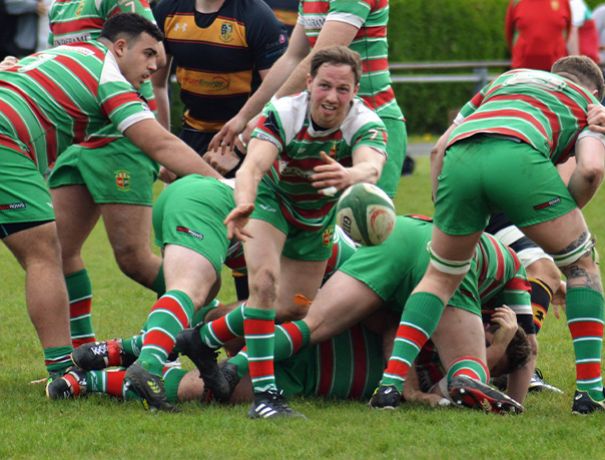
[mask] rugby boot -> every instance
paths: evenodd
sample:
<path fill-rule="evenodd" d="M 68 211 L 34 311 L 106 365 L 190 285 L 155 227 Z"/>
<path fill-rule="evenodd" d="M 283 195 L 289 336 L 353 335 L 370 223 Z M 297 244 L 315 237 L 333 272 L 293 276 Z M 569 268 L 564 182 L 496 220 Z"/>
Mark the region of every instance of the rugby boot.
<path fill-rule="evenodd" d="M 231 394 L 229 383 L 219 368 L 217 361 L 218 351 L 209 347 L 203 343 L 200 334 L 200 330 L 204 323 L 200 323 L 193 328 L 186 329 L 180 332 L 177 336 L 175 347 L 183 354 L 187 356 L 196 366 L 199 371 L 201 377 L 204 381 L 205 388 L 212 392 L 211 397 L 218 402 L 227 402 Z"/>
<path fill-rule="evenodd" d="M 593 400 L 590 396 L 588 392 L 585 392 L 576 390 L 573 402 L 572 409 L 572 414 L 577 415 L 586 415 L 594 412 L 605 411 L 605 401 L 598 402 Z"/>
<path fill-rule="evenodd" d="M 179 409 L 167 400 L 164 387 L 164 383 L 162 378 L 153 374 L 142 367 L 139 363 L 135 362 L 127 370 L 125 376 L 125 381 L 135 393 L 143 399 L 143 404 L 146 409 L 152 411 L 157 410 L 169 412 L 179 412 Z"/>
<path fill-rule="evenodd" d="M 448 391 L 451 398 L 455 405 L 468 408 L 482 410 L 485 412 L 498 413 L 511 413 L 516 414 L 521 413 L 525 410 L 522 405 L 504 393 L 488 385 L 467 376 L 461 375 L 453 378 L 448 385 Z"/>
<path fill-rule="evenodd" d="M 543 375 L 540 369 L 536 368 L 534 373 L 531 378 L 528 388 L 528 391 L 540 392 L 545 390 L 553 392 L 562 394 L 564 392 L 556 387 L 548 383 L 544 380 Z"/>
<path fill-rule="evenodd" d="M 62 376 L 54 378 L 49 378 L 46 388 L 46 394 L 48 398 L 53 400 L 62 399 L 74 399 L 86 394 L 87 387 L 86 380 L 86 372 L 82 370 L 72 367 Z"/>
<path fill-rule="evenodd" d="M 248 417 L 254 419 L 283 418 L 306 418 L 304 415 L 290 408 L 287 404 L 283 395 L 283 392 L 279 390 L 269 390 L 261 393 L 255 393 L 254 397 L 254 401 L 248 413 Z"/>
<path fill-rule="evenodd" d="M 369 407 L 376 409 L 388 409 L 392 410 L 397 408 L 401 404 L 402 395 L 396 387 L 392 385 L 379 385 L 374 392 L 369 402 Z"/>
<path fill-rule="evenodd" d="M 136 360 L 136 356 L 124 352 L 120 339 L 110 339 L 111 340 L 84 344 L 77 348 L 72 353 L 72 359 L 77 367 L 86 370 L 102 370 L 108 367 L 120 366 L 124 367 L 128 367 Z"/>

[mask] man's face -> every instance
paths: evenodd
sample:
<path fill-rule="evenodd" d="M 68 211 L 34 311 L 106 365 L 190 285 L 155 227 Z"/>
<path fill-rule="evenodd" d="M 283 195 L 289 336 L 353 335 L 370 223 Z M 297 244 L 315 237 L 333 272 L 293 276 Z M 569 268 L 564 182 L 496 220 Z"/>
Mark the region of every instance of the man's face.
<path fill-rule="evenodd" d="M 121 72 L 128 81 L 137 89 L 158 69 L 158 59 L 161 49 L 161 43 L 147 33 L 143 33 L 137 37 L 132 39 L 120 38 L 114 42 L 114 53 Z"/>
<path fill-rule="evenodd" d="M 310 94 L 310 111 L 312 120 L 317 124 L 326 129 L 334 128 L 340 125 L 343 121 L 350 107 L 352 101 L 358 90 L 359 85 L 355 83 L 354 74 L 352 68 L 348 65 L 336 65 L 327 63 L 320 66 L 315 77 L 309 76 L 307 80 L 307 88 Z"/>

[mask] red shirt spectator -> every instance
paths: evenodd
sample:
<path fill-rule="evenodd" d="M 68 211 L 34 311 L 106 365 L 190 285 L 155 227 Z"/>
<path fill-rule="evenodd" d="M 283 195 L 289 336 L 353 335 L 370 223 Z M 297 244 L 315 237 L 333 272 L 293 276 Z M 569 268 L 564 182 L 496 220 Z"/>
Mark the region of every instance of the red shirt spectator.
<path fill-rule="evenodd" d="M 571 13 L 569 0 L 511 0 L 506 14 L 505 31 L 506 39 L 511 51 L 512 63 L 512 68 L 529 68 L 549 71 L 555 60 L 567 55 L 566 41 L 571 27 Z"/>

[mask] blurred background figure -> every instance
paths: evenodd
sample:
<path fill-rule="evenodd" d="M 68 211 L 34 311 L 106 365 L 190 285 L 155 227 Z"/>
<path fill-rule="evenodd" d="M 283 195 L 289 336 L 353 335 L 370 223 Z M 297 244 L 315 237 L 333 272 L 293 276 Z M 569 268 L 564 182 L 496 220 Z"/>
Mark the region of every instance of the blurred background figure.
<path fill-rule="evenodd" d="M 605 63 L 605 3 L 601 3 L 595 8 L 593 12 L 593 19 L 595 23 L 595 27 L 597 31 L 597 35 L 599 40 L 599 55 L 601 64 Z"/>
<path fill-rule="evenodd" d="M 505 35 L 511 54 L 512 68 L 528 68 L 548 71 L 556 60 L 567 55 L 567 43 L 571 30 L 571 10 L 569 0 L 510 0 L 505 19 Z"/>
<path fill-rule="evenodd" d="M 586 4 L 584 0 L 570 0 L 570 4 L 572 17 L 572 27 L 568 43 L 568 48 L 569 54 L 579 54 L 587 56 L 597 63 L 601 62 L 599 54 L 599 38 L 597 29 L 592 12 Z"/>
<path fill-rule="evenodd" d="M 2 56 L 11 55 L 20 57 L 33 53 L 38 48 L 38 32 L 39 18 L 47 13 L 48 10 L 46 0 L 2 0 L 0 8 L 0 49 Z"/>
<path fill-rule="evenodd" d="M 50 29 L 48 13 L 52 0 L 42 0 L 38 3 L 43 4 L 43 11 L 39 14 L 38 21 L 38 41 L 36 51 L 40 51 L 49 48 L 48 38 Z"/>

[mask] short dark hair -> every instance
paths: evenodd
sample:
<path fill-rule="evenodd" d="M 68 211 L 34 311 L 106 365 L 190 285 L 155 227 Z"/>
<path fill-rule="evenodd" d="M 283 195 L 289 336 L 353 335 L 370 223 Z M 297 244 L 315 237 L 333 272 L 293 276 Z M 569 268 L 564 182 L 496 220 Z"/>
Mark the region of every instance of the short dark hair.
<path fill-rule="evenodd" d="M 508 374 L 524 366 L 529 360 L 531 352 L 531 346 L 527 335 L 521 327 L 518 327 L 513 337 L 509 343 L 505 351 L 506 366 L 501 370 L 502 374 Z M 497 324 L 490 324 L 487 330 L 493 334 L 501 327 Z"/>
<path fill-rule="evenodd" d="M 316 77 L 319 67 L 324 64 L 345 65 L 350 65 L 354 75 L 355 83 L 358 84 L 360 80 L 362 72 L 361 55 L 345 46 L 339 45 L 321 49 L 314 54 L 311 63 L 310 73 L 312 77 Z"/>
<path fill-rule="evenodd" d="M 136 39 L 143 33 L 147 33 L 158 41 L 162 41 L 165 37 L 157 25 L 138 14 L 134 13 L 123 13 L 115 16 L 106 21 L 102 30 L 100 37 L 114 42 L 120 38 Z"/>
<path fill-rule="evenodd" d="M 601 101 L 605 93 L 605 83 L 602 71 L 596 63 L 586 56 L 573 55 L 561 58 L 556 61 L 551 68 L 551 72 L 570 79 L 591 91 L 596 89 L 597 93 L 596 98 Z"/>

